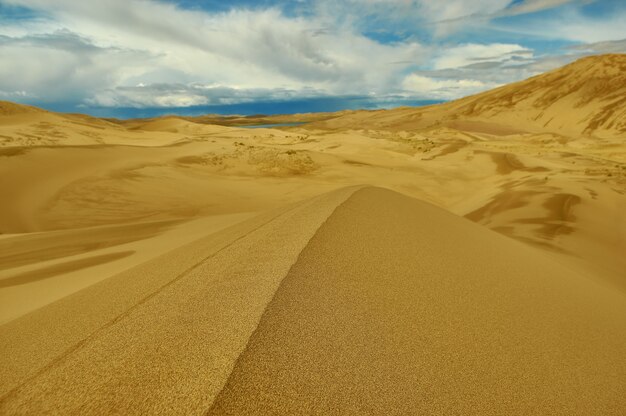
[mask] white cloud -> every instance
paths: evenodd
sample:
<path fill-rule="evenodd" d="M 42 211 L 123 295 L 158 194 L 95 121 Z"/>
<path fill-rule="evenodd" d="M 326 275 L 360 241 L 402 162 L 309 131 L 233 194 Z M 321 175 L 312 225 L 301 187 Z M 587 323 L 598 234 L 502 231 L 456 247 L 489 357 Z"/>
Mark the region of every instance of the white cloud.
<path fill-rule="evenodd" d="M 110 90 L 116 87 L 139 84 L 217 83 L 249 89 L 268 88 L 297 90 L 310 87 L 331 94 L 351 94 L 373 90 L 382 92 L 396 84 L 402 68 L 392 62 L 420 63 L 425 57 L 425 48 L 415 42 L 396 44 L 381 44 L 346 27 L 341 27 L 331 33 L 318 33 L 322 22 L 315 18 L 288 18 L 275 9 L 257 10 L 234 10 L 227 13 L 211 14 L 203 12 L 181 10 L 169 4 L 139 0 L 116 0 L 94 3 L 59 0 L 52 3 L 41 0 L 10 0 L 15 4 L 41 8 L 53 16 L 48 26 L 87 37 L 92 50 L 88 52 L 79 45 L 51 52 L 50 45 L 37 45 L 15 36 L 9 38 L 9 43 L 20 44 L 21 51 L 11 51 L 8 47 L 0 50 L 0 59 L 13 61 L 19 67 L 29 66 L 34 73 L 24 81 L 37 91 L 52 82 L 75 85 L 74 93 L 78 94 L 84 85 L 77 77 L 80 71 L 92 72 L 101 84 L 96 90 Z M 15 28 L 3 27 L 0 33 L 17 33 Z M 70 74 L 69 80 L 61 80 L 61 74 Z M 44 60 L 46 69 L 40 69 Z M 126 61 L 118 59 L 123 54 Z"/>
<path fill-rule="evenodd" d="M 236 88 L 231 86 L 196 84 L 153 84 L 145 85 L 141 84 L 136 86 L 119 87 L 103 91 L 86 101 L 90 105 L 105 107 L 134 107 L 138 108 L 147 107 L 180 107 L 204 105 L 223 105 L 252 102 L 260 100 L 285 100 L 297 98 L 316 98 L 325 96 L 325 92 L 311 89 L 292 90 L 276 88 L 272 89 L 258 89 Z"/>
<path fill-rule="evenodd" d="M 626 10 L 614 14 L 608 18 L 600 19 L 585 17 L 576 13 L 569 13 L 563 19 L 552 25 L 546 30 L 546 34 L 556 38 L 565 39 L 587 43 L 626 39 Z M 538 24 L 535 29 L 539 30 Z"/>
<path fill-rule="evenodd" d="M 346 28 L 319 36 L 314 35 L 322 23 L 315 18 L 287 18 L 276 9 L 256 10 L 234 10 L 228 13 L 212 14 L 196 11 L 181 10 L 169 4 L 140 0 L 111 0 L 95 3 L 70 0 L 57 0 L 52 7 L 45 0 L 10 0 L 31 7 L 42 7 L 53 14 L 61 27 L 90 36 L 97 45 L 139 49 L 164 54 L 164 61 L 190 72 L 204 72 L 208 79 L 217 68 L 220 76 L 231 74 L 239 79 L 244 78 L 242 72 L 251 74 L 249 84 L 255 80 L 287 83 L 291 80 L 340 83 L 363 76 L 363 64 L 367 62 L 382 70 L 389 61 L 408 60 L 418 61 L 420 46 L 415 42 L 404 45 L 382 45 Z M 376 62 L 369 59 L 370 54 L 377 54 Z"/>
<path fill-rule="evenodd" d="M 447 44 L 436 37 L 481 21 L 486 31 L 496 26 L 489 22 L 494 17 L 529 13 L 560 6 L 570 0 L 528 0 L 513 4 L 511 0 L 455 0 L 434 2 L 429 0 L 317 0 L 299 3 L 301 13 L 287 16 L 277 8 L 233 9 L 224 13 L 211 13 L 200 10 L 184 10 L 164 1 L 148 0 L 109 0 L 105 2 L 66 0 L 0 0 L 4 4 L 20 5 L 40 11 L 37 18 L 17 21 L 3 20 L 0 28 L 0 92 L 27 101 L 34 97 L 43 102 L 70 101 L 102 106 L 162 107 L 218 104 L 315 96 L 371 96 L 382 100 L 393 95 L 451 99 L 495 85 L 520 79 L 562 61 L 535 57 L 534 51 L 514 43 L 483 43 Z M 626 38 L 623 25 L 626 12 L 601 21 L 570 13 L 553 16 L 554 22 L 542 21 L 535 26 L 498 28 L 502 30 L 547 37 L 588 41 Z M 395 41 L 380 42 L 373 39 L 390 34 L 399 35 Z M 423 43 L 429 36 L 416 36 L 417 32 L 436 36 L 428 45 Z"/>
<path fill-rule="evenodd" d="M 570 50 L 577 51 L 581 51 L 589 53 L 626 53 L 626 38 L 621 40 L 611 41 L 605 41 L 593 43 L 576 45 L 569 47 Z"/>
<path fill-rule="evenodd" d="M 506 26 L 498 23 L 491 24 L 493 28 L 499 31 L 532 36 L 536 39 L 551 40 L 558 39 L 586 43 L 621 40 L 626 38 L 626 3 L 614 10 L 611 14 L 607 14 L 601 17 L 586 15 L 576 8 L 566 8 L 552 16 L 540 16 L 533 20 L 513 21 L 507 21 Z"/>
<path fill-rule="evenodd" d="M 339 2 L 335 0 L 318 0 L 313 2 L 315 11 L 323 15 L 337 18 L 345 13 L 337 13 L 348 8 L 353 11 L 352 16 L 358 19 L 364 16 L 370 16 L 384 11 L 386 19 L 397 19 L 415 16 L 431 22 L 437 22 L 465 17 L 478 14 L 488 14 L 497 12 L 506 8 L 514 0 L 447 0 L 443 1 L 421 0 L 346 0 Z"/>
<path fill-rule="evenodd" d="M 512 16 L 535 13 L 543 10 L 556 8 L 571 3 L 589 3 L 597 0 L 523 0 L 517 3 L 510 0 L 494 0 L 486 1 L 456 0 L 440 2 L 425 0 L 426 8 L 430 8 L 435 13 L 430 13 L 435 20 L 435 35 L 444 36 L 460 31 L 464 28 L 470 26 L 487 27 L 492 19 L 508 16 Z"/>
<path fill-rule="evenodd" d="M 493 15 L 503 11 L 514 0 L 445 0 L 441 1 L 423 0 L 315 0 L 310 2 L 310 9 L 328 25 L 333 26 L 347 22 L 364 30 L 371 30 L 372 23 L 388 27 L 410 31 L 417 27 L 426 27 L 438 36 L 444 36 L 462 28 L 468 19 Z"/>
<path fill-rule="evenodd" d="M 179 88 L 172 86 L 166 90 L 155 88 L 152 86 L 140 86 L 136 87 L 123 87 L 98 93 L 93 97 L 86 100 L 87 104 L 99 107 L 133 107 L 137 108 L 150 107 L 154 108 L 183 107 L 203 105 L 209 104 L 209 100 L 207 97 L 193 93 L 193 91 L 183 86 Z"/>
<path fill-rule="evenodd" d="M 22 91 L 16 90 L 10 91 L 0 90 L 0 98 L 4 99 L 5 100 L 13 100 L 27 98 L 35 98 L 37 97 L 30 96 L 26 91 Z"/>
<path fill-rule="evenodd" d="M 113 48 L 101 48 L 94 45 L 87 40 L 67 31 L 59 31 L 46 35 L 35 35 L 16 38 L 0 36 L 0 90 L 22 90 L 25 97 L 36 96 L 45 101 L 65 101 L 82 98 L 85 92 L 96 90 L 101 86 L 115 84 L 139 68 L 149 66 L 152 62 L 152 56 L 144 52 Z"/>
<path fill-rule="evenodd" d="M 482 61 L 492 61 L 501 62 L 510 60 L 516 57 L 525 57 L 532 54 L 532 51 L 517 44 L 503 44 L 499 43 L 487 44 L 476 44 L 471 43 L 444 49 L 434 61 L 434 69 L 456 68 Z"/>
<path fill-rule="evenodd" d="M 526 0 L 522 2 L 514 5 L 508 8 L 504 11 L 499 14 L 504 15 L 516 15 L 521 14 L 532 13 L 547 9 L 554 8 L 571 2 L 574 0 Z"/>
<path fill-rule="evenodd" d="M 487 0 L 483 1 L 463 0 L 435 1 L 422 0 L 419 7 L 435 20 L 440 21 L 450 20 L 479 14 L 481 15 L 490 14 L 502 10 L 510 4 L 513 0 Z"/>
<path fill-rule="evenodd" d="M 438 79 L 424 76 L 417 74 L 410 74 L 403 80 L 403 86 L 405 90 L 415 92 L 421 97 L 447 100 L 477 93 L 498 86 L 498 84 L 488 83 L 473 79 Z"/>

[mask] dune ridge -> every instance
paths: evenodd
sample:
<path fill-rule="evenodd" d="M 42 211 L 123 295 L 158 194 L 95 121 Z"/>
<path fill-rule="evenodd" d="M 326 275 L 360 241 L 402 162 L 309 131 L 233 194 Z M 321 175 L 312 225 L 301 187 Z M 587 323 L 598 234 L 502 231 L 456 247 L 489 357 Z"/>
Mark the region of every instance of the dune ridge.
<path fill-rule="evenodd" d="M 278 290 L 225 386 L 207 415 L 286 414 L 535 414 L 592 415 L 620 414 L 626 405 L 623 394 L 626 381 L 625 337 L 626 319 L 624 298 L 518 244 L 514 243 L 432 206 L 383 189 L 362 188 L 334 212 L 309 243 Z"/>
<path fill-rule="evenodd" d="M 13 356 L 11 369 L 3 365 L 1 413 L 104 413 L 145 414 L 159 411 L 193 414 L 339 414 L 358 412 L 402 414 L 424 411 L 430 414 L 619 414 L 624 405 L 626 331 L 626 304 L 622 295 L 554 262 L 547 256 L 436 207 L 384 189 L 352 186 L 249 221 L 126 273 L 124 277 L 107 280 L 1 327 L 2 357 Z M 138 304 L 137 299 L 149 291 L 141 285 L 162 285 L 166 286 Z M 170 280 L 187 262 L 194 265 L 182 279 Z M 80 314 L 97 297 L 101 306 L 86 316 Z M 56 351 L 41 350 L 42 336 L 57 347 Z M 124 299 L 102 296 L 107 291 L 131 294 Z M 57 320 L 73 311 L 77 322 Z M 40 325 L 51 325 L 55 333 L 34 330 Z"/>
<path fill-rule="evenodd" d="M 3 357 L 12 357 L 1 365 L 0 413 L 47 412 L 94 414 L 121 412 L 127 414 L 142 414 L 168 410 L 186 414 L 199 412 L 219 389 L 237 355 L 254 327 L 267 302 L 299 252 L 319 226 L 356 188 L 346 188 L 247 221 L 120 274 L 0 327 L 0 349 Z M 74 315 L 76 319 L 63 322 L 68 314 Z M 136 397 L 145 398 L 138 405 Z"/>

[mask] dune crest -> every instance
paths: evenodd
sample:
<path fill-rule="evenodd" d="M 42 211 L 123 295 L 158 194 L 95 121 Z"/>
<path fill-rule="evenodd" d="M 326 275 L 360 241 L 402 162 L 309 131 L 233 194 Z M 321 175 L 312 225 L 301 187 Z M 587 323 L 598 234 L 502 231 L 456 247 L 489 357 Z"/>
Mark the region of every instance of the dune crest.
<path fill-rule="evenodd" d="M 564 414 L 619 414 L 626 404 L 622 394 L 626 360 L 620 352 L 626 345 L 626 337 L 618 328 L 626 328 L 625 299 L 538 254 L 432 206 L 383 189 L 370 187 L 361 189 L 337 209 L 308 244 L 278 290 L 219 397 L 207 415 L 288 414 Z"/>
<path fill-rule="evenodd" d="M 169 267 L 151 278 L 139 268 L 129 271 L 126 278 L 110 279 L 0 328 L 4 357 L 12 355 L 11 368 L 4 368 L 0 410 L 5 413 L 109 413 L 142 414 L 159 412 L 225 414 L 342 414 L 354 412 L 448 414 L 452 413 L 511 414 L 619 414 L 625 405 L 623 388 L 626 360 L 622 352 L 626 346 L 626 306 L 623 296 L 550 260 L 547 256 L 430 205 L 384 189 L 364 187 L 344 189 L 242 224 L 185 248 L 185 257 L 166 263 Z M 54 322 L 45 338 L 56 350 L 38 351 L 34 328 Z M 76 322 L 59 325 L 56 316 L 76 315 Z M 102 295 L 110 290 L 128 295 L 121 301 Z M 156 292 L 148 291 L 144 284 L 158 288 Z"/>
<path fill-rule="evenodd" d="M 0 368 L 0 413 L 45 413 L 50 412 L 92 414 L 110 413 L 141 414 L 169 411 L 182 414 L 198 413 L 209 407 L 211 398 L 218 392 L 278 285 L 318 227 L 357 188 L 347 188 L 262 215 L 209 236 L 73 294 L 0 327 L 0 351 L 7 360 Z M 68 314 L 75 318 L 66 321 Z"/>

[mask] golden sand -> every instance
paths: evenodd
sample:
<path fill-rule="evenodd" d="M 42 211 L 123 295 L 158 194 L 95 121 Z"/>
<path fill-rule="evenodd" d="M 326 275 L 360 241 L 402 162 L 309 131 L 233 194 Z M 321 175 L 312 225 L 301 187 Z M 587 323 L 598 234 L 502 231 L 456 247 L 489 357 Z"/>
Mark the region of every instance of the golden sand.
<path fill-rule="evenodd" d="M 626 407 L 625 385 L 626 381 L 626 304 L 623 297 L 551 261 L 543 255 L 422 202 L 378 188 L 366 188 L 358 191 L 335 211 L 313 237 L 283 281 L 209 414 L 249 415 L 258 414 L 441 414 L 500 415 L 504 414 L 619 415 Z"/>
<path fill-rule="evenodd" d="M 3 413 L 112 414 L 201 413 L 210 407 L 210 414 L 349 414 L 353 413 L 430 414 L 620 414 L 626 404 L 622 394 L 626 369 L 626 304 L 623 295 L 554 262 L 545 255 L 428 204 L 379 188 L 348 188 L 239 225 L 72 295 L 2 327 L 3 356 L 12 356 L 11 367 L 3 369 L 0 409 Z"/>

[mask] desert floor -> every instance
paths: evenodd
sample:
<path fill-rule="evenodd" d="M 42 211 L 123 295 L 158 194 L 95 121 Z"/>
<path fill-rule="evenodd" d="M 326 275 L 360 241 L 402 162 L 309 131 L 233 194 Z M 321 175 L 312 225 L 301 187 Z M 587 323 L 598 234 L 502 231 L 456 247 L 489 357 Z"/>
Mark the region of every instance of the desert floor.
<path fill-rule="evenodd" d="M 35 111 L 25 114 L 4 114 L 0 137 L 10 137 L 12 145 L 0 147 L 0 346 L 0 414 L 358 414 L 620 414 L 624 407 L 626 300 L 626 145 L 622 139 L 570 138 L 550 133 L 521 133 L 472 124 L 407 131 L 386 129 L 324 128 L 317 124 L 271 129 L 206 125 L 176 118 L 136 121 L 129 128 L 109 121 Z"/>
<path fill-rule="evenodd" d="M 520 134 L 498 135 L 441 128 L 417 132 L 397 132 L 368 130 L 326 131 L 300 128 L 262 129 L 215 127 L 169 119 L 146 127 L 125 143 L 64 146 L 14 147 L 0 149 L 0 193 L 4 198 L 0 210 L 0 283 L 0 322 L 6 322 L 82 288 L 259 213 L 343 187 L 364 184 L 387 188 L 431 203 L 530 246 L 572 268 L 583 270 L 588 276 L 626 292 L 626 239 L 626 226 L 620 213 L 626 212 L 626 145 L 618 140 L 570 139 L 552 134 Z"/>

